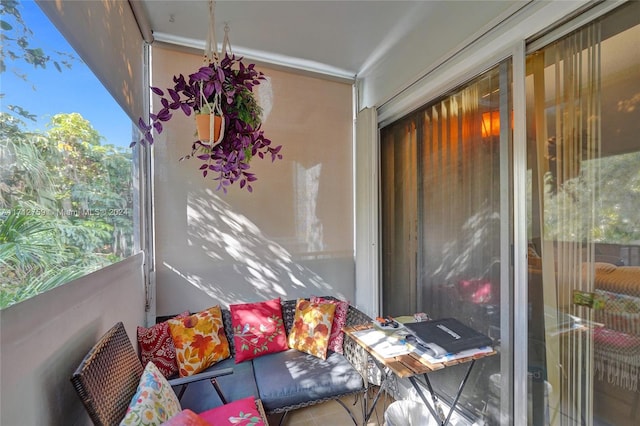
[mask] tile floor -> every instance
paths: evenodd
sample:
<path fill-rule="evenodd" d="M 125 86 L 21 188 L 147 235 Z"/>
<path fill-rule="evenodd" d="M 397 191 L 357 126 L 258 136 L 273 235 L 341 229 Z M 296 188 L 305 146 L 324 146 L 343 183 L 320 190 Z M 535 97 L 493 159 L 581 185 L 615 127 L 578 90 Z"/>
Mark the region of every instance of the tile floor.
<path fill-rule="evenodd" d="M 333 400 L 317 405 L 296 410 L 287 414 L 282 426 L 350 426 L 354 423 L 344 408 L 338 403 Z M 383 417 L 384 411 L 393 400 L 391 397 L 386 396 L 380 398 L 376 405 L 376 409 L 367 423 L 366 426 L 383 426 L 384 422 Z M 350 408 L 356 418 L 358 425 L 362 425 L 362 417 L 361 398 L 356 400 L 354 396 L 342 398 L 346 406 Z M 269 416 L 268 420 L 270 426 L 278 426 L 281 414 Z"/>

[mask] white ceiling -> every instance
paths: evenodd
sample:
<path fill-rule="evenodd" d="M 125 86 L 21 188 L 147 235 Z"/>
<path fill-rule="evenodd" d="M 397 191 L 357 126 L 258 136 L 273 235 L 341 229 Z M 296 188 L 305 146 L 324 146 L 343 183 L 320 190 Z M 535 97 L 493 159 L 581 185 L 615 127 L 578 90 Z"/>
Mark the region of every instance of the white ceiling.
<path fill-rule="evenodd" d="M 424 50 L 434 61 L 480 35 L 492 26 L 526 4 L 528 0 L 416 1 L 387 0 L 383 1 L 318 1 L 308 0 L 286 1 L 261 0 L 249 1 L 218 1 L 215 6 L 216 37 L 221 43 L 225 21 L 229 23 L 231 30 L 229 35 L 234 52 L 254 59 L 294 66 L 346 77 L 352 77 L 367 70 L 392 50 L 404 48 L 407 40 L 411 41 L 414 50 Z M 205 0 L 142 0 L 155 39 L 195 47 L 203 47 L 209 24 L 209 2 Z"/>

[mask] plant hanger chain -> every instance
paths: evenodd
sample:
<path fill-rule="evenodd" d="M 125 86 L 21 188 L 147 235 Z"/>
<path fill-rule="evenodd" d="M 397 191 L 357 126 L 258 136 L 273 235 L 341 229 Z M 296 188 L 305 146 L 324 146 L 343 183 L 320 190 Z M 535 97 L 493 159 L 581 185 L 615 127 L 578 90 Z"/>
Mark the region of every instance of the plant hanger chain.
<path fill-rule="evenodd" d="M 209 18 L 210 18 L 207 37 L 206 40 L 203 61 L 205 65 L 209 65 L 211 63 L 215 63 L 216 66 L 219 65 L 220 60 L 219 55 L 217 49 L 217 42 L 215 32 L 215 0 L 209 0 Z"/>
<path fill-rule="evenodd" d="M 230 51 L 230 45 L 228 36 L 229 26 L 225 21 L 225 35 L 223 41 L 222 50 L 218 53 L 217 46 L 217 41 L 215 33 L 215 0 L 209 0 L 209 9 L 210 19 L 203 60 L 205 66 L 213 65 L 214 70 L 220 66 L 221 56 L 225 54 L 228 48 Z M 221 106 L 221 95 L 215 92 L 213 102 L 208 102 L 207 98 L 204 93 L 204 83 L 200 83 L 200 88 L 201 104 L 209 106 L 209 141 L 211 148 L 221 142 L 224 137 L 225 129 L 225 121 L 223 112 Z M 217 138 L 215 136 L 215 116 L 220 117 L 221 122 L 220 131 Z"/>
<path fill-rule="evenodd" d="M 226 53 L 232 53 L 229 37 L 230 28 L 228 22 L 225 22 L 223 43 L 222 44 L 221 49 L 218 53 L 218 47 L 215 28 L 215 0 L 209 0 L 209 14 L 210 18 L 208 32 L 206 40 L 203 62 L 207 65 L 213 63 L 215 67 L 219 66 L 221 61 Z"/>
<path fill-rule="evenodd" d="M 229 54 L 233 54 L 231 47 L 231 44 L 229 38 L 229 34 L 230 30 L 229 23 L 225 20 L 224 35 L 223 42 L 221 52 L 222 56 L 228 52 Z"/>

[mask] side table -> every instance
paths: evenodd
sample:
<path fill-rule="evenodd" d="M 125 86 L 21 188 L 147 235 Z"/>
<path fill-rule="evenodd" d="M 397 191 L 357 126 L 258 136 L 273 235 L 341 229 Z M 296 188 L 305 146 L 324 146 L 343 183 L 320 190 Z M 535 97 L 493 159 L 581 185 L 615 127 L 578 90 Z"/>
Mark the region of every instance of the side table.
<path fill-rule="evenodd" d="M 343 328 L 344 333 L 351 337 L 358 345 L 362 346 L 377 364 L 383 372 L 382 382 L 369 410 L 365 415 L 365 425 L 371 416 L 388 379 L 390 375 L 408 379 L 430 412 L 441 426 L 446 426 L 449 422 L 477 359 L 488 357 L 497 354 L 495 350 L 474 355 L 469 357 L 435 363 L 430 362 L 412 352 L 391 357 L 384 357 L 371 346 L 365 342 L 358 336 L 359 332 L 372 329 L 372 324 L 360 325 Z M 467 370 L 459 386 L 453 402 L 446 417 L 429 379 L 428 374 L 434 371 L 462 364 L 467 364 Z M 418 376 L 424 378 L 424 383 L 431 395 L 431 403 L 427 398 L 419 385 Z"/>

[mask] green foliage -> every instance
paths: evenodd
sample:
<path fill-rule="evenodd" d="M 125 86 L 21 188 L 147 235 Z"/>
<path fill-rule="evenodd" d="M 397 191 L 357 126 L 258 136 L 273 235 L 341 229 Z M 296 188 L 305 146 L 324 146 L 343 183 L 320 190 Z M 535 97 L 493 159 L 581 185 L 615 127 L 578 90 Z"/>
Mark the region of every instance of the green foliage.
<path fill-rule="evenodd" d="M 72 54 L 65 52 L 53 52 L 54 57 L 47 53 L 40 47 L 31 45 L 31 41 L 35 33 L 25 23 L 19 10 L 20 2 L 16 0 L 2 0 L 0 3 L 0 26 L 3 30 L 0 34 L 0 56 L 2 61 L 0 64 L 0 72 L 4 72 L 6 69 L 5 59 L 7 58 L 13 61 L 23 61 L 27 64 L 31 65 L 35 68 L 46 68 L 49 63 L 52 63 L 57 70 L 61 72 L 63 68 L 71 69 L 73 62 L 78 59 Z"/>
<path fill-rule="evenodd" d="M 0 309 L 19 302 L 129 256 L 133 248 L 133 220 L 131 150 L 102 144 L 102 136 L 79 114 L 57 114 L 52 117 L 46 131 L 27 132 L 24 120 L 37 121 L 37 117 L 20 106 L 7 104 L 5 112 L 0 112 Z M 47 69 L 51 64 L 59 72 L 71 67 L 77 57 L 65 52 L 46 52 L 39 46 L 33 45 L 34 31 L 26 25 L 20 12 L 21 2 L 14 0 L 1 0 L 0 6 L 0 73 L 6 72 L 9 63 L 13 74 L 28 82 L 28 75 L 20 69 Z"/>
<path fill-rule="evenodd" d="M 253 128 L 256 129 L 261 125 L 261 119 L 262 109 L 257 102 L 254 96 L 251 96 L 249 89 L 243 88 L 238 92 L 234 98 L 234 101 L 230 111 L 235 112 L 238 114 L 239 119 L 248 124 Z"/>
<path fill-rule="evenodd" d="M 35 265 L 41 263 L 45 264 L 55 262 L 60 254 L 61 246 L 55 238 L 55 228 L 46 220 L 40 220 L 22 213 L 22 209 L 11 209 L 0 225 L 0 264 L 6 267 L 10 267 L 21 270 L 26 270 Z"/>
<path fill-rule="evenodd" d="M 58 114 L 51 118 L 47 131 L 42 133 L 27 132 L 22 121 L 5 113 L 0 113 L 0 259 L 0 308 L 6 307 L 131 255 L 133 248 L 133 215 L 131 157 L 130 150 L 101 144 L 102 136 L 79 114 Z"/>
<path fill-rule="evenodd" d="M 581 241 L 588 240 L 600 243 L 623 244 L 638 244 L 640 240 L 640 213 L 637 202 L 640 198 L 640 151 L 582 162 L 580 175 L 566 181 L 554 192 L 555 184 L 551 176 L 547 175 L 545 193 L 545 237 L 549 239 L 568 241 Z"/>
<path fill-rule="evenodd" d="M 88 273 L 95 266 L 76 264 L 66 261 L 78 255 L 73 249 L 64 246 L 58 236 L 58 230 L 51 218 L 26 215 L 25 212 L 34 210 L 16 208 L 2 218 L 0 225 L 0 309 L 6 307 Z"/>

